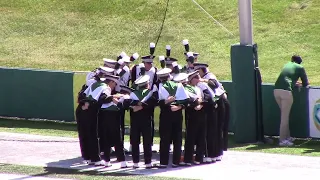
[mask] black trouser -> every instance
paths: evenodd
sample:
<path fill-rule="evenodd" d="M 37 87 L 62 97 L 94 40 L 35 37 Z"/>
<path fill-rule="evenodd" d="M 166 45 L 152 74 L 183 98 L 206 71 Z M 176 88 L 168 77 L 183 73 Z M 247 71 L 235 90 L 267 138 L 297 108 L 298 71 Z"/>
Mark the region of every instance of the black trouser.
<path fill-rule="evenodd" d="M 98 139 L 97 134 L 97 119 L 98 109 L 99 109 L 97 104 L 90 103 L 89 108 L 86 110 L 82 110 L 82 103 L 81 105 L 79 104 L 76 110 L 76 116 L 78 132 L 81 151 L 82 157 L 86 160 L 91 160 L 92 162 L 96 162 L 100 160 L 99 151 Z"/>
<path fill-rule="evenodd" d="M 123 109 L 122 108 L 119 112 L 120 125 L 121 129 L 121 134 L 122 140 L 124 143 L 125 128 L 125 110 Z"/>
<path fill-rule="evenodd" d="M 189 116 L 188 112 L 190 111 L 186 110 L 185 111 L 185 138 L 186 140 L 188 126 L 188 120 Z"/>
<path fill-rule="evenodd" d="M 203 162 L 203 158 L 205 147 L 205 136 L 206 138 L 205 124 L 206 120 L 205 119 L 205 114 L 204 109 L 202 109 L 198 111 L 194 110 L 194 108 L 187 108 L 186 110 L 186 114 L 188 114 L 188 119 L 187 123 L 185 145 L 184 162 L 187 163 L 191 163 L 193 159 L 194 149 L 194 145 L 197 145 L 196 150 L 196 156 L 195 161 L 199 162 Z"/>
<path fill-rule="evenodd" d="M 150 116 L 151 114 L 151 120 L 152 132 L 151 130 L 152 135 L 151 133 L 152 139 L 152 144 L 153 146 L 154 138 L 155 129 L 154 120 L 154 109 L 156 108 L 153 108 L 150 110 L 151 112 Z"/>
<path fill-rule="evenodd" d="M 110 161 L 110 148 L 114 146 L 116 147 L 115 150 L 118 161 L 125 161 L 125 157 L 123 147 L 123 142 L 121 136 L 121 131 L 118 111 L 114 111 L 100 110 L 99 116 L 100 116 L 99 126 L 101 134 L 100 139 L 101 137 L 102 141 L 101 145 L 103 150 L 104 150 L 104 154 L 103 159 L 108 162 Z"/>
<path fill-rule="evenodd" d="M 222 100 L 224 103 L 225 110 L 225 114 L 224 119 L 222 123 L 223 137 L 223 150 L 226 151 L 228 147 L 228 135 L 229 129 L 230 113 L 230 104 L 227 98 L 222 98 Z"/>
<path fill-rule="evenodd" d="M 180 110 L 173 112 L 169 108 L 165 108 L 165 110 L 161 110 L 160 115 L 159 132 L 160 130 L 160 164 L 163 165 L 168 165 L 169 157 L 169 151 L 171 142 L 173 141 L 173 164 L 179 165 L 181 157 L 182 135 L 182 123 L 183 119 L 182 110 Z"/>
<path fill-rule="evenodd" d="M 216 148 L 218 148 L 218 151 L 220 156 L 223 155 L 223 143 L 224 145 L 223 138 L 223 123 L 225 120 L 225 105 L 223 100 L 222 97 L 217 101 L 218 106 L 217 111 L 217 122 L 218 132 L 217 143 Z"/>
<path fill-rule="evenodd" d="M 217 113 L 215 107 L 212 105 L 205 105 L 206 115 L 206 153 L 206 157 L 214 158 L 219 156 L 219 148 L 217 148 L 218 133 L 217 122 Z"/>
<path fill-rule="evenodd" d="M 131 112 L 130 131 L 130 140 L 132 147 L 132 155 L 133 163 L 137 163 L 139 162 L 140 152 L 139 146 L 140 142 L 140 138 L 142 134 L 143 140 L 144 156 L 145 164 L 149 164 L 151 163 L 152 153 L 152 122 L 151 117 L 149 113 L 151 111 L 147 110 L 141 110 L 137 112 Z"/>

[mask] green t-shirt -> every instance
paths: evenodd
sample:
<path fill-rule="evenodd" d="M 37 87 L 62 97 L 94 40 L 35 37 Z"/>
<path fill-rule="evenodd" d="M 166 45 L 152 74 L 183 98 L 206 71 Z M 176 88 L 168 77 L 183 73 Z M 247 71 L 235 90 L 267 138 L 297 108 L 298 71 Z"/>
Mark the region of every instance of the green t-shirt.
<path fill-rule="evenodd" d="M 298 79 L 301 78 L 303 86 L 304 87 L 305 87 L 310 84 L 308 82 L 307 76 L 304 69 L 302 65 L 292 62 L 287 62 L 289 63 L 285 64 L 278 78 L 275 83 L 275 89 L 281 89 L 291 91 L 295 85 Z"/>

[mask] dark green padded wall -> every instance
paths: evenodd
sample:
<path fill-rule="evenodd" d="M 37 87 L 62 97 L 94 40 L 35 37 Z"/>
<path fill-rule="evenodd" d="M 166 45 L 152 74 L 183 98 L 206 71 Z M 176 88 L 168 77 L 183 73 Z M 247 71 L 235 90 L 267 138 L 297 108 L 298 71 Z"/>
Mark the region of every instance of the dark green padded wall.
<path fill-rule="evenodd" d="M 0 115 L 2 116 L 26 118 L 34 118 L 69 121 L 74 121 L 73 96 L 73 72 L 47 71 L 27 69 L 0 68 L 0 80 L 1 84 L 0 93 Z"/>

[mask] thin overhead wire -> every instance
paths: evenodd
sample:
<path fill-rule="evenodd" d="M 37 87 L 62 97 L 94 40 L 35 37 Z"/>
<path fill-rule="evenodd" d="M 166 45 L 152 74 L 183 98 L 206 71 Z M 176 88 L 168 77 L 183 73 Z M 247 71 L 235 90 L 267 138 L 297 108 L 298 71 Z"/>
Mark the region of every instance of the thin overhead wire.
<path fill-rule="evenodd" d="M 224 26 L 211 15 L 200 5 L 194 0 L 192 0 L 196 5 L 210 17 L 214 22 L 220 26 L 229 34 L 233 36 L 235 35 L 231 32 Z"/>

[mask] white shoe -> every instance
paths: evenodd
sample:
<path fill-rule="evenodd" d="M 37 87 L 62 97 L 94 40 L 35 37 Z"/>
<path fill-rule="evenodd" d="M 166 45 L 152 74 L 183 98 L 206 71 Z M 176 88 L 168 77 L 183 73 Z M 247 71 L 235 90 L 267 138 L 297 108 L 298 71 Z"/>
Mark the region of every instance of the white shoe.
<path fill-rule="evenodd" d="M 122 161 L 121 164 L 121 168 L 127 168 L 128 166 L 127 167 L 127 162 L 126 161 Z"/>
<path fill-rule="evenodd" d="M 215 161 L 221 161 L 222 160 L 222 156 L 220 156 L 216 158 Z"/>
<path fill-rule="evenodd" d="M 203 160 L 203 162 L 207 163 L 211 163 L 212 161 L 212 159 L 208 157 L 205 157 Z"/>
<path fill-rule="evenodd" d="M 113 165 L 109 162 L 111 161 L 105 163 L 105 167 L 111 167 Z"/>
<path fill-rule="evenodd" d="M 287 140 L 284 140 L 280 142 L 279 145 L 280 146 L 291 146 L 295 145 L 291 142 Z"/>
<path fill-rule="evenodd" d="M 94 165 L 97 166 L 105 166 L 106 164 L 107 163 L 103 160 L 95 162 L 94 161 Z"/>
<path fill-rule="evenodd" d="M 292 137 L 288 137 L 290 138 L 285 139 L 291 142 L 294 142 L 296 140 Z"/>
<path fill-rule="evenodd" d="M 91 160 L 84 160 L 83 163 L 88 164 L 92 163 L 91 162 Z"/>
<path fill-rule="evenodd" d="M 133 168 L 139 168 L 139 164 L 138 163 L 134 163 Z"/>
<path fill-rule="evenodd" d="M 200 165 L 200 162 L 196 161 L 194 161 L 195 166 L 196 165 Z"/>
<path fill-rule="evenodd" d="M 213 162 L 216 162 L 218 158 L 218 157 L 214 158 L 211 158 L 212 163 Z"/>
<path fill-rule="evenodd" d="M 149 164 L 144 165 L 147 167 L 145 168 L 152 168 L 152 164 L 151 163 Z"/>

